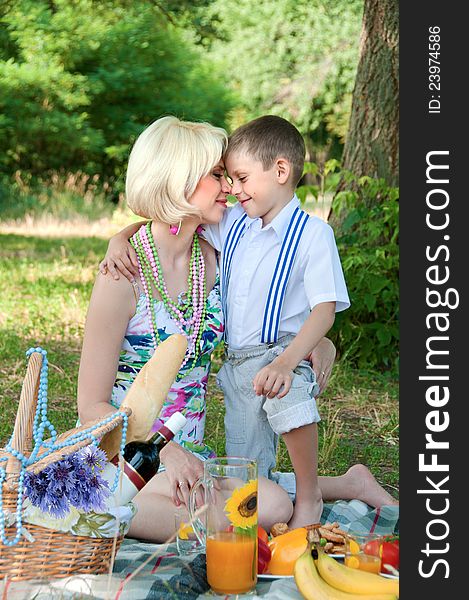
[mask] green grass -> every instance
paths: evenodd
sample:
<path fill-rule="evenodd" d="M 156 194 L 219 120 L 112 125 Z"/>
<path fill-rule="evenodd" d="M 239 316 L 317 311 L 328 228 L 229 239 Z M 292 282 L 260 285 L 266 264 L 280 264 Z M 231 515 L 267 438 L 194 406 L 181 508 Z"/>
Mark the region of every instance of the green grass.
<path fill-rule="evenodd" d="M 40 346 L 47 350 L 50 363 L 49 392 L 50 419 L 60 433 L 73 427 L 76 419 L 76 387 L 84 320 L 88 301 L 99 261 L 104 254 L 107 242 L 97 237 L 63 237 L 47 238 L 22 235 L 0 235 L 0 445 L 4 444 L 12 431 L 16 410 L 26 366 L 25 352 L 32 346 Z M 318 402 L 322 420 L 320 427 L 320 474 L 339 475 L 355 462 L 364 462 L 393 496 L 398 496 L 398 383 L 383 374 L 358 372 L 345 363 L 339 362 L 334 369 L 329 387 Z M 223 398 L 216 386 L 214 374 L 221 364 L 221 352 L 217 352 L 209 385 L 206 433 L 208 443 L 220 454 L 224 454 L 223 411 Z M 279 451 L 278 465 L 281 470 L 289 470 L 290 464 L 285 448 L 282 444 Z"/>

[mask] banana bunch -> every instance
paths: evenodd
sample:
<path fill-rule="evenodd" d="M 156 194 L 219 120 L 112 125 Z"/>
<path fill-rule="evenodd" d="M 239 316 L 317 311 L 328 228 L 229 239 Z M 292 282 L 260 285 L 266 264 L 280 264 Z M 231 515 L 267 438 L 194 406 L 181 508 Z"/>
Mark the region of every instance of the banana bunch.
<path fill-rule="evenodd" d="M 397 600 L 399 590 L 398 581 L 387 579 L 373 573 L 362 571 L 348 567 L 318 549 L 318 559 L 316 564 L 308 548 L 296 561 L 294 569 L 294 577 L 298 588 L 305 600 Z"/>

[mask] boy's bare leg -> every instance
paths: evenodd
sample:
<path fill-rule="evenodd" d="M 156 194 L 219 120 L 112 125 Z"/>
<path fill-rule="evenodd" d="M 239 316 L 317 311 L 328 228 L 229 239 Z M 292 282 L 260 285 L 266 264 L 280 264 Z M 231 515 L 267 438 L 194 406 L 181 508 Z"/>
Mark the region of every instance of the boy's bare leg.
<path fill-rule="evenodd" d="M 385 505 L 395 505 L 399 504 L 377 481 L 367 467 L 361 464 L 356 464 L 349 468 L 347 472 L 340 476 L 333 477 L 329 476 L 325 477 L 318 477 L 320 489 L 325 500 L 336 500 L 341 499 L 345 500 L 358 499 L 376 508 Z"/>
<path fill-rule="evenodd" d="M 314 423 L 286 432 L 283 436 L 294 470 L 296 479 L 296 498 L 294 512 L 292 517 L 288 524 L 290 528 L 299 527 L 313 523 L 319 522 L 323 507 L 321 490 L 319 484 L 317 472 L 318 440 L 317 424 Z"/>

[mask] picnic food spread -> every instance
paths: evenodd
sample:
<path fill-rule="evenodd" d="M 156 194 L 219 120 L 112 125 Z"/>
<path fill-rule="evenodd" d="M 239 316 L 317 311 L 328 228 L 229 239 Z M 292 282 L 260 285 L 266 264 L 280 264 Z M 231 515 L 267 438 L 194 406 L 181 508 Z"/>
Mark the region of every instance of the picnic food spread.
<path fill-rule="evenodd" d="M 311 524 L 304 527 L 309 532 L 318 531 L 318 536 L 309 533 L 309 541 L 319 543 L 327 554 L 338 554 L 343 555 L 345 551 L 345 540 L 347 533 L 340 528 L 338 522 L 328 523 L 323 524 L 319 523 Z M 270 534 L 274 537 L 290 532 L 291 530 L 286 523 L 277 523 L 272 526 Z"/>
<path fill-rule="evenodd" d="M 381 561 L 380 568 L 380 573 L 392 573 L 399 570 L 400 560 L 399 535 L 389 535 L 384 537 L 380 540 L 374 540 L 366 544 L 364 550 L 365 554 L 374 554 L 380 557 Z"/>
<path fill-rule="evenodd" d="M 393 576 L 398 576 L 399 564 L 399 535 L 389 535 L 381 536 L 373 534 L 369 534 L 349 533 L 347 537 L 345 560 L 345 564 L 350 567 L 374 573 L 380 573 Z"/>
<path fill-rule="evenodd" d="M 268 567 L 269 572 L 274 575 L 292 575 L 294 567 L 296 561 L 306 549 L 308 545 L 307 534 L 306 528 L 296 528 L 278 536 L 274 536 L 268 544 L 271 551 L 271 558 Z"/>
<path fill-rule="evenodd" d="M 397 536 L 386 536 L 378 537 L 361 548 L 351 535 L 340 528 L 338 522 L 322 524 L 318 523 L 299 528 L 290 529 L 286 523 L 277 523 L 271 527 L 270 538 L 262 528 L 258 528 L 258 573 L 283 576 L 293 575 L 299 591 L 306 600 L 357 600 L 362 597 L 371 600 L 393 600 L 398 597 L 400 583 L 395 579 L 388 579 L 377 574 L 381 564 L 381 572 L 388 573 L 399 566 L 399 541 Z M 376 573 L 368 572 L 367 567 L 360 563 L 348 566 L 332 557 L 345 554 L 346 540 L 349 553 L 355 558 L 364 552 L 375 561 L 378 556 L 378 569 Z"/>
<path fill-rule="evenodd" d="M 344 555 L 346 532 L 341 530 L 337 522 L 322 524 L 318 523 L 312 524 L 305 527 L 290 529 L 286 523 L 279 522 L 272 526 L 270 532 L 270 540 L 263 528 L 258 528 L 258 574 L 293 575 L 294 566 L 296 561 L 306 549 L 309 542 L 318 542 L 326 553 Z"/>

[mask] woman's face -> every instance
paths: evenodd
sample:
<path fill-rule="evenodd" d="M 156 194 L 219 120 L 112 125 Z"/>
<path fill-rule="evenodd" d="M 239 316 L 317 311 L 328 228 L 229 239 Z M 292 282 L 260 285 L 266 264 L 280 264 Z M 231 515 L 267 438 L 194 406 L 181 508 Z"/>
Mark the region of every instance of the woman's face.
<path fill-rule="evenodd" d="M 188 200 L 190 204 L 198 208 L 201 212 L 201 223 L 214 224 L 219 223 L 223 215 L 227 205 L 226 195 L 230 193 L 231 188 L 225 177 L 225 166 L 221 159 L 213 168 L 210 173 L 200 180 L 193 194 Z"/>

